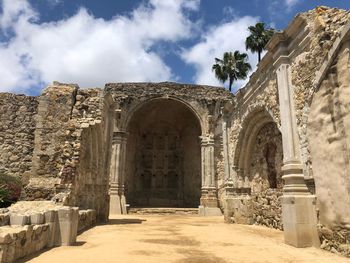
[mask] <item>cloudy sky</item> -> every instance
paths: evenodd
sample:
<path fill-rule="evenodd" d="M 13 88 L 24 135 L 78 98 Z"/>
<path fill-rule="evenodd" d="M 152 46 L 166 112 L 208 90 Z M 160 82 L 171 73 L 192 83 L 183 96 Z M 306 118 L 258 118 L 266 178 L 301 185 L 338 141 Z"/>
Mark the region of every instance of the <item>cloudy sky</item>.
<path fill-rule="evenodd" d="M 350 9 L 350 0 L 159 0 L 98 0 L 0 0 L 0 92 L 4 91 L 37 95 L 46 85 L 54 80 L 70 83 L 77 83 L 82 87 L 103 87 L 106 82 L 150 82 L 171 81 L 222 86 L 215 78 L 211 70 L 215 57 L 221 57 L 224 51 L 245 50 L 244 41 L 248 34 L 247 27 L 261 21 L 280 30 L 286 27 L 292 18 L 298 13 L 323 5 Z M 250 62 L 254 66 L 257 62 L 257 56 L 248 52 Z M 235 84 L 235 90 L 245 83 L 241 81 Z"/>

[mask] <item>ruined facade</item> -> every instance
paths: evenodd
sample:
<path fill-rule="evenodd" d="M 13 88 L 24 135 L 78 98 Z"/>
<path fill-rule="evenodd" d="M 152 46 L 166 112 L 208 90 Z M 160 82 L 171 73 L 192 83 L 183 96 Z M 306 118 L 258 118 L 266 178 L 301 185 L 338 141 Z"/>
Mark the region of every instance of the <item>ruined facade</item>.
<path fill-rule="evenodd" d="M 127 213 L 127 204 L 133 207 L 198 207 L 201 215 L 225 215 L 225 221 L 248 224 L 260 224 L 284 230 L 286 243 L 299 247 L 318 246 L 345 254 L 350 254 L 346 244 L 350 243 L 350 214 L 349 141 L 348 137 L 350 89 L 350 14 L 346 11 L 322 7 L 297 16 L 284 31 L 275 35 L 268 44 L 268 51 L 247 84 L 234 95 L 222 88 L 171 83 L 107 83 L 104 89 L 81 89 L 77 86 L 55 82 L 38 97 L 29 97 L 4 93 L 0 95 L 0 168 L 9 173 L 21 176 L 25 186 L 23 196 L 25 200 L 53 200 L 83 209 L 94 209 L 98 220 L 106 220 L 109 214 Z"/>

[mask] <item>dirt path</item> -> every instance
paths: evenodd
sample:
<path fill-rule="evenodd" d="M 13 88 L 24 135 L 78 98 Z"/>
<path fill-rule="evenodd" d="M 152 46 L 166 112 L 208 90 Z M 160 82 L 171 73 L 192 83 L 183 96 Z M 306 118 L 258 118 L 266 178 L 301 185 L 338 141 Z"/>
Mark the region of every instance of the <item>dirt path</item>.
<path fill-rule="evenodd" d="M 109 224 L 95 227 L 79 236 L 77 246 L 71 247 L 58 247 L 45 252 L 25 262 L 46 263 L 85 263 L 96 262 L 107 263 L 112 262 L 129 263 L 145 263 L 149 262 L 160 263 L 166 262 L 187 263 L 197 263 L 256 262 L 315 262 L 319 263 L 324 262 L 348 262 L 350 260 L 315 248 L 299 249 L 283 244 L 283 234 L 279 231 L 256 226 L 231 225 L 223 223 L 223 218 L 219 217 L 175 216 L 133 216 L 129 215 L 111 219 Z"/>

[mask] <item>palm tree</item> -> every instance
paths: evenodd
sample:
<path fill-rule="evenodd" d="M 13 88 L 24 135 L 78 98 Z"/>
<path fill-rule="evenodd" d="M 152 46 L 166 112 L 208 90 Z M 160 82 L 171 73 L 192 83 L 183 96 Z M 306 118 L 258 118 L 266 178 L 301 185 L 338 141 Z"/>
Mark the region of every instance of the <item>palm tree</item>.
<path fill-rule="evenodd" d="M 258 53 L 258 60 L 260 63 L 261 59 L 261 54 L 263 50 L 264 50 L 266 45 L 271 38 L 275 32 L 275 30 L 271 28 L 265 28 L 265 24 L 263 23 L 258 23 L 254 26 L 249 26 L 248 29 L 250 31 L 250 35 L 246 38 L 245 44 L 246 46 L 246 50 L 250 50 L 253 53 Z"/>
<path fill-rule="evenodd" d="M 224 52 L 223 59 L 215 58 L 216 63 L 212 66 L 212 70 L 213 70 L 217 79 L 223 83 L 229 80 L 229 90 L 231 91 L 232 86 L 233 82 L 239 79 L 244 79 L 247 77 L 248 73 L 251 68 L 250 64 L 247 61 L 249 56 L 245 53 L 241 53 L 238 51 L 233 52 L 235 53 L 229 52 Z"/>

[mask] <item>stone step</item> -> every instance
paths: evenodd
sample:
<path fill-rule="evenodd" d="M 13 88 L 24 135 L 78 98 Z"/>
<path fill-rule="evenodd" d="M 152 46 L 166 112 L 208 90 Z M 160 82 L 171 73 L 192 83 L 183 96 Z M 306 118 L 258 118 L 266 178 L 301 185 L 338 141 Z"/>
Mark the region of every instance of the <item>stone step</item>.
<path fill-rule="evenodd" d="M 165 208 L 159 207 L 161 208 L 129 208 L 128 213 L 129 214 L 133 214 L 152 215 L 198 215 L 198 208 Z"/>

